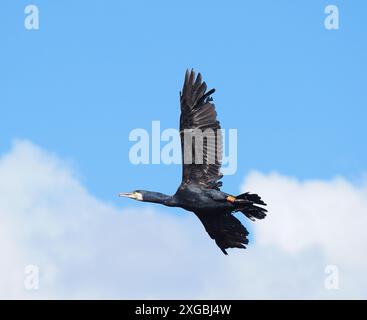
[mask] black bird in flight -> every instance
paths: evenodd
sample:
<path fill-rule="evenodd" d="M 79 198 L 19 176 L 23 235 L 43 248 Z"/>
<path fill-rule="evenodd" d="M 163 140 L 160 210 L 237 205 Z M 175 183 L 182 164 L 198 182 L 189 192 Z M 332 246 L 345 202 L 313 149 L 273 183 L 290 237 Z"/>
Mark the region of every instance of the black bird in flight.
<path fill-rule="evenodd" d="M 119 195 L 141 201 L 157 203 L 172 207 L 179 207 L 192 212 L 200 219 L 210 237 L 214 240 L 224 254 L 227 254 L 226 248 L 245 248 L 248 243 L 248 231 L 232 213 L 240 211 L 250 220 L 263 219 L 266 215 L 267 210 L 259 205 L 266 205 L 257 194 L 245 193 L 235 196 L 221 191 L 222 182 L 218 181 L 223 177 L 220 171 L 222 156 L 222 137 L 220 126 L 211 96 L 215 90 L 213 89 L 207 92 L 207 84 L 203 82 L 200 72 L 195 79 L 195 71 L 186 71 L 183 89 L 180 93 L 181 114 L 180 119 L 180 130 L 182 157 L 182 181 L 176 193 L 172 196 L 160 193 L 141 190 L 125 193 L 120 193 Z M 204 136 L 204 143 L 200 144 L 194 143 L 197 138 L 193 132 L 215 132 L 214 139 L 210 135 Z M 200 153 L 201 157 L 197 157 Z"/>

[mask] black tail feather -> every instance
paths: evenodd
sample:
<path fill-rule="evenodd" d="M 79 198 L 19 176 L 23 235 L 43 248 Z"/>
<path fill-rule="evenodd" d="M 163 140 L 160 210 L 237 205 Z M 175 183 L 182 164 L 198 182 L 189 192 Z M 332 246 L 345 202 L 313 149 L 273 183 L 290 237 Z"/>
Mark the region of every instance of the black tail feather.
<path fill-rule="evenodd" d="M 240 211 L 247 217 L 252 220 L 259 219 L 265 219 L 267 210 L 264 208 L 257 205 L 267 206 L 266 205 L 266 203 L 262 200 L 260 196 L 256 194 L 251 194 L 247 192 L 236 197 L 238 207 L 235 211 Z"/>
<path fill-rule="evenodd" d="M 254 203 L 267 206 L 266 205 L 266 204 L 261 198 L 258 194 L 251 194 L 248 192 L 247 192 L 235 197 L 238 199 L 243 199 L 251 201 Z"/>

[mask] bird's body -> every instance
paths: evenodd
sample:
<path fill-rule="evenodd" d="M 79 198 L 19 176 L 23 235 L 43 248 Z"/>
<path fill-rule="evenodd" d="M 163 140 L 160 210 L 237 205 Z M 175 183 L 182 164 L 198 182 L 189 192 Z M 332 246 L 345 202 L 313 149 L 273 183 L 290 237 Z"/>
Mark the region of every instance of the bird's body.
<path fill-rule="evenodd" d="M 219 180 L 223 177 L 220 171 L 222 155 L 222 135 L 214 104 L 213 105 L 211 95 L 215 89 L 206 92 L 207 87 L 200 74 L 196 78 L 193 70 L 186 73 L 183 89 L 180 95 L 181 110 L 180 123 L 180 133 L 181 139 L 183 167 L 181 184 L 174 195 L 170 196 L 157 192 L 138 190 L 131 193 L 121 193 L 120 195 L 147 202 L 157 203 L 172 207 L 179 207 L 192 212 L 198 217 L 211 237 L 226 255 L 226 248 L 244 248 L 248 241 L 247 237 L 248 232 L 238 219 L 233 216 L 234 212 L 240 211 L 251 220 L 262 219 L 266 216 L 266 209 L 257 205 L 266 205 L 257 194 L 244 193 L 238 196 L 234 196 L 221 191 L 222 184 Z M 196 140 L 202 138 L 204 143 L 197 145 Z"/>
<path fill-rule="evenodd" d="M 174 196 L 178 201 L 181 204 L 180 207 L 193 212 L 201 210 L 211 212 L 215 210 L 223 210 L 230 211 L 232 206 L 233 205 L 225 200 L 226 197 L 224 193 L 218 190 L 209 189 L 203 188 L 199 185 L 193 183 L 184 186 L 178 190 Z"/>

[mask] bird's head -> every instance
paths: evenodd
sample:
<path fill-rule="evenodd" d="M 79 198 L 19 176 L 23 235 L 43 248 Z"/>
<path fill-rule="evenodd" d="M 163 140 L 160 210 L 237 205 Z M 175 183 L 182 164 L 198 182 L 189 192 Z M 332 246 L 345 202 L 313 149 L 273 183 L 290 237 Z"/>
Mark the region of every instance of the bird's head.
<path fill-rule="evenodd" d="M 168 205 L 168 203 L 171 204 L 172 197 L 158 192 L 147 191 L 143 190 L 136 190 L 132 192 L 120 193 L 119 196 L 123 197 L 127 197 L 136 200 L 146 202 L 158 203 Z"/>
<path fill-rule="evenodd" d="M 142 201 L 143 201 L 143 199 L 144 191 L 138 190 L 136 190 L 132 192 L 127 192 L 119 193 L 119 196 L 122 197 L 127 197 L 135 200 Z"/>

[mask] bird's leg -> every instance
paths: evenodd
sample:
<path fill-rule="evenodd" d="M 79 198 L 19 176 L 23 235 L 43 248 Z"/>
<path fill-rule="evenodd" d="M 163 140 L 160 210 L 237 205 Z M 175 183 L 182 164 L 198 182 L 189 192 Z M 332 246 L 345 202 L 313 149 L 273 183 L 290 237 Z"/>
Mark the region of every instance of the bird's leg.
<path fill-rule="evenodd" d="M 236 200 L 237 199 L 233 196 L 227 196 L 226 199 L 228 202 L 234 203 Z"/>
<path fill-rule="evenodd" d="M 231 203 L 234 204 L 241 205 L 248 204 L 252 204 L 252 202 L 248 200 L 244 199 L 238 199 L 235 197 L 230 195 L 226 197 L 226 200 Z"/>

